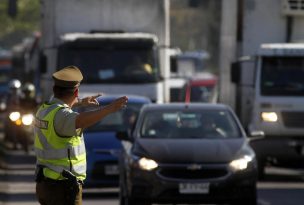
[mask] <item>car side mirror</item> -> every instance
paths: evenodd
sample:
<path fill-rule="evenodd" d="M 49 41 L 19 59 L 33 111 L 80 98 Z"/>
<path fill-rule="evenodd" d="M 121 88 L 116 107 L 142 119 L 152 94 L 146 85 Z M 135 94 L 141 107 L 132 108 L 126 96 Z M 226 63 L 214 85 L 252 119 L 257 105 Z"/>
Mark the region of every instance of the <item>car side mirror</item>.
<path fill-rule="evenodd" d="M 232 64 L 231 62 L 230 72 L 231 78 L 231 82 L 235 83 L 236 84 L 240 83 L 241 69 L 240 62 L 233 62 Z"/>
<path fill-rule="evenodd" d="M 265 138 L 265 134 L 264 132 L 259 130 L 254 130 L 256 131 L 251 131 L 250 133 L 249 140 L 252 141 L 261 140 Z"/>
<path fill-rule="evenodd" d="M 127 131 L 120 131 L 116 133 L 116 138 L 121 141 L 127 141 L 132 142 L 134 141 L 132 137 L 131 137 Z"/>

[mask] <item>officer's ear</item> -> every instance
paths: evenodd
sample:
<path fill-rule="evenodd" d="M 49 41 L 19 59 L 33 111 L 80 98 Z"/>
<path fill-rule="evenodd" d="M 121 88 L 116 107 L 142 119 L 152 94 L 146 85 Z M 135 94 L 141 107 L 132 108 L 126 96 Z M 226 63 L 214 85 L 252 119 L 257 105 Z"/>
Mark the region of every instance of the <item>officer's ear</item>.
<path fill-rule="evenodd" d="M 77 87 L 74 92 L 74 96 L 77 97 L 78 97 L 79 93 L 79 91 L 78 87 Z"/>

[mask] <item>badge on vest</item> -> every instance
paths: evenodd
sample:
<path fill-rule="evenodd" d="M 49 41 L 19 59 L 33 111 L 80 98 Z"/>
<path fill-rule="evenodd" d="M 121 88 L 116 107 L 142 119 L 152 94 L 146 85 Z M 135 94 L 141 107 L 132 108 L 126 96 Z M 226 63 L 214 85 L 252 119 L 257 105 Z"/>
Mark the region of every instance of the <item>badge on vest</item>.
<path fill-rule="evenodd" d="M 35 118 L 34 125 L 39 128 L 42 129 L 48 129 L 48 121 L 46 121 Z"/>

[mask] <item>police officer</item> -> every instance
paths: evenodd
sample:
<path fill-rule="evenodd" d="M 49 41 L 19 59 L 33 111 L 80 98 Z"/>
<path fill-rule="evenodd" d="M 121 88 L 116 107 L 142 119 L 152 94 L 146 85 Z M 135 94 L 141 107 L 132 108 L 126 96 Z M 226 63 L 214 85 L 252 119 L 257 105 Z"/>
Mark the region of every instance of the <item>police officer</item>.
<path fill-rule="evenodd" d="M 117 111 L 126 105 L 128 98 L 124 96 L 117 99 L 112 103 L 107 106 L 92 111 L 79 113 L 75 112 L 71 109 L 74 105 L 98 105 L 96 99 L 99 95 L 84 98 L 80 101 L 78 100 L 79 86 L 83 78 L 81 71 L 76 66 L 68 66 L 58 71 L 53 74 L 54 84 L 53 89 L 54 97 L 48 102 L 41 105 L 36 114 L 35 129 L 35 148 L 37 160 L 36 181 L 36 195 L 40 204 L 45 205 L 66 205 L 73 204 L 82 205 L 82 183 L 86 176 L 86 155 L 84 142 L 82 134 L 84 129 L 94 124 L 109 114 Z"/>

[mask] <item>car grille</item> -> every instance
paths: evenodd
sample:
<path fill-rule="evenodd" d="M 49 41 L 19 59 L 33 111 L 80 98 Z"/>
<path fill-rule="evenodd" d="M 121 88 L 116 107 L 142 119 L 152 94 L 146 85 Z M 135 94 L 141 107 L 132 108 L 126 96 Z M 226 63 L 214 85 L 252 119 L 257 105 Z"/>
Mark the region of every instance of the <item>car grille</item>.
<path fill-rule="evenodd" d="M 159 175 L 164 178 L 171 179 L 185 179 L 189 180 L 196 179 L 203 179 L 201 180 L 208 179 L 213 179 L 220 178 L 225 176 L 229 173 L 228 172 L 227 168 L 223 166 L 219 167 L 206 167 L 202 166 L 198 168 L 191 168 L 191 164 L 190 166 L 176 167 L 162 167 L 158 172 Z"/>
<path fill-rule="evenodd" d="M 304 123 L 303 125 L 304 119 L 304 112 L 288 112 L 284 111 L 281 113 L 283 122 L 286 127 L 293 128 L 304 128 Z"/>

